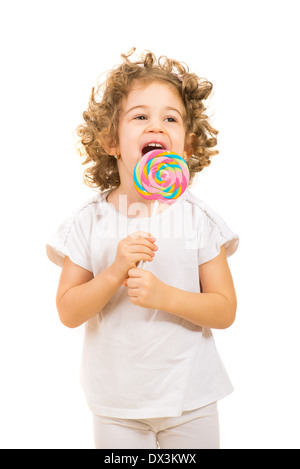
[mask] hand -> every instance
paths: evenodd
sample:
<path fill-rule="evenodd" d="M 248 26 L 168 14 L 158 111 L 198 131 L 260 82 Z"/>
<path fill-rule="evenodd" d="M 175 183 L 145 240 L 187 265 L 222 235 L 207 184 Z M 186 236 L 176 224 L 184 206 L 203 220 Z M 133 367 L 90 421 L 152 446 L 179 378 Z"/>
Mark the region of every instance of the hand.
<path fill-rule="evenodd" d="M 128 236 L 119 242 L 115 259 L 112 265 L 113 271 L 116 272 L 116 276 L 124 280 L 128 277 L 128 271 L 131 269 L 136 267 L 140 261 L 145 261 L 152 262 L 155 252 L 158 248 L 154 243 L 155 239 L 151 234 L 143 232 L 137 232 Z"/>
<path fill-rule="evenodd" d="M 164 299 L 166 285 L 161 281 L 152 273 L 139 268 L 134 268 L 129 270 L 127 279 L 123 285 L 128 287 L 128 294 L 132 303 L 136 305 L 141 306 L 145 308 L 156 309 L 162 309 L 163 297 Z"/>

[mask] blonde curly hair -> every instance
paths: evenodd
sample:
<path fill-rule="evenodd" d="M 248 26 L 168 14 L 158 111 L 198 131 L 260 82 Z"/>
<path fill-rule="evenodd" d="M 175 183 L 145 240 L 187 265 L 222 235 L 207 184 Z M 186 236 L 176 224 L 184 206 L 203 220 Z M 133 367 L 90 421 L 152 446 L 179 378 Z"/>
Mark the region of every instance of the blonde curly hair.
<path fill-rule="evenodd" d="M 205 107 L 203 101 L 207 99 L 212 90 L 212 84 L 208 81 L 190 73 L 188 67 L 184 64 L 163 56 L 157 60 L 152 52 L 145 52 L 139 61 L 132 62 L 128 59 L 136 49 L 132 49 L 128 54 L 122 54 L 123 63 L 110 71 L 104 83 L 100 84 L 97 89 L 93 87 L 88 108 L 83 114 L 84 124 L 79 125 L 76 130 L 80 140 L 77 146 L 80 153 L 85 159 L 82 164 L 89 164 L 84 173 L 84 181 L 87 186 L 103 190 L 116 188 L 121 184 L 116 160 L 113 156 L 108 154 L 108 149 L 118 146 L 118 125 L 123 99 L 127 97 L 134 82 L 139 81 L 148 84 L 154 81 L 161 81 L 173 85 L 182 99 L 186 112 L 184 118 L 186 130 L 186 135 L 193 134 L 192 153 L 187 162 L 190 173 L 190 184 L 196 174 L 210 164 L 212 156 L 219 152 L 211 149 L 216 146 L 218 131 L 211 126 L 205 113 Z"/>

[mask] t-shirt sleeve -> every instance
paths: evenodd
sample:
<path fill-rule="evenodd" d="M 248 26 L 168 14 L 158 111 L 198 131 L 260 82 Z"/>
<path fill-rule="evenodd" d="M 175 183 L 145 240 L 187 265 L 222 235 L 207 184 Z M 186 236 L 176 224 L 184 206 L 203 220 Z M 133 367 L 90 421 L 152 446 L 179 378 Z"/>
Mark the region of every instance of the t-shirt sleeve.
<path fill-rule="evenodd" d="M 59 266 L 62 267 L 65 256 L 68 256 L 72 262 L 92 272 L 91 258 L 88 240 L 88 233 L 86 220 L 81 216 L 72 216 L 61 225 L 55 235 L 49 241 L 46 245 L 46 250 L 48 258 L 53 262 Z"/>
<path fill-rule="evenodd" d="M 203 212 L 200 222 L 198 237 L 198 265 L 205 263 L 217 256 L 220 252 L 220 247 L 224 245 L 226 250 L 227 257 L 231 256 L 237 250 L 239 243 L 239 236 L 235 233 L 234 233 L 220 216 L 210 208 L 206 208 Z"/>

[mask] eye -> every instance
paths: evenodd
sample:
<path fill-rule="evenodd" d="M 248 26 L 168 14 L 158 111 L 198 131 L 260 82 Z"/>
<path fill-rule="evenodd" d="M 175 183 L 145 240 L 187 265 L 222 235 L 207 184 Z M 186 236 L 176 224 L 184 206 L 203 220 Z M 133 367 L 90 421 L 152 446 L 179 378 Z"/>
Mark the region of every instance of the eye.
<path fill-rule="evenodd" d="M 145 115 L 137 115 L 139 116 L 136 116 L 135 115 L 134 120 L 146 120 L 147 119 Z"/>
<path fill-rule="evenodd" d="M 165 120 L 168 122 L 177 122 L 177 120 L 173 117 L 167 117 Z"/>

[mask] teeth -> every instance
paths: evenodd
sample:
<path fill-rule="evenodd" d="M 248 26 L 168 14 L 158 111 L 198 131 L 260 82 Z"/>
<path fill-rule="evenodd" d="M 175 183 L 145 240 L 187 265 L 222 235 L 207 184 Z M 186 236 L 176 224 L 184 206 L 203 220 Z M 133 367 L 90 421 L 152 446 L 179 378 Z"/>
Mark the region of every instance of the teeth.
<path fill-rule="evenodd" d="M 155 143 L 151 143 L 146 146 L 148 146 L 156 148 L 163 148 L 161 144 Z"/>
<path fill-rule="evenodd" d="M 145 145 L 142 150 L 142 155 L 144 155 L 152 149 L 164 149 L 163 145 L 156 143 L 152 142 Z"/>
<path fill-rule="evenodd" d="M 161 144 L 157 143 L 150 143 L 146 145 L 145 144 L 144 149 L 147 148 L 153 148 L 162 149 L 164 148 Z"/>

